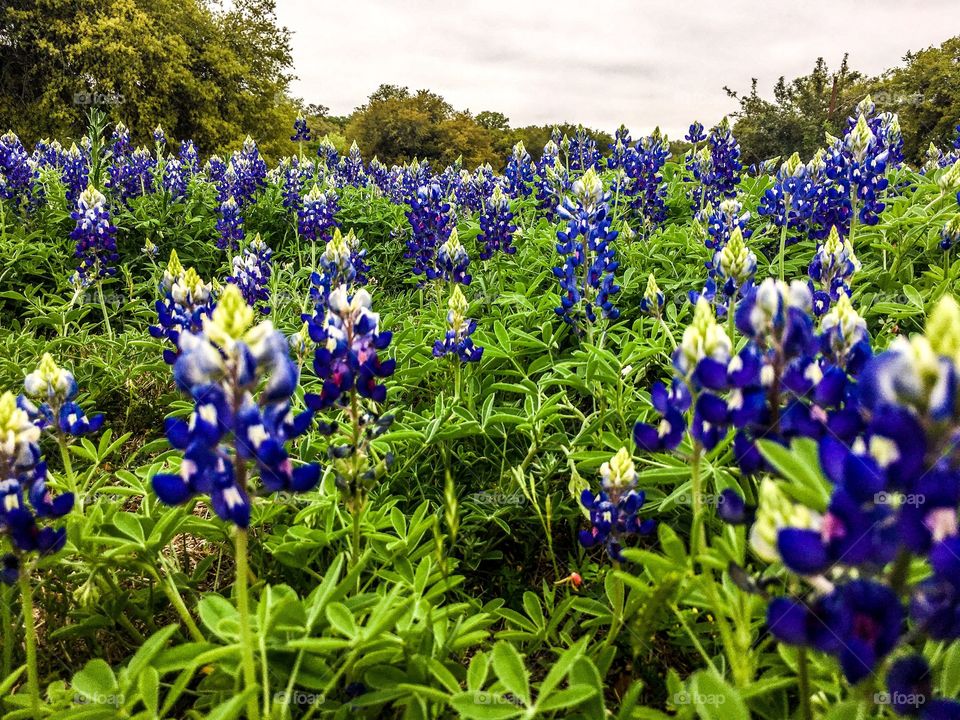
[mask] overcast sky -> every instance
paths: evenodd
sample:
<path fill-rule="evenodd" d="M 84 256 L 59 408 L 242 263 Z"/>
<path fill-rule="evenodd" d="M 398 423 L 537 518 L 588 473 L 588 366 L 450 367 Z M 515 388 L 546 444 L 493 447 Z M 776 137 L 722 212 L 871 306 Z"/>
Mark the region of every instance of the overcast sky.
<path fill-rule="evenodd" d="M 752 77 L 758 77 L 761 91 L 768 96 L 777 77 L 806 74 L 821 55 L 833 70 L 849 50 L 851 67 L 872 75 L 899 63 L 905 52 L 937 44 L 960 31 L 960 0 L 806 0 L 796 3 L 732 1 L 699 3 L 687 0 L 384 0 L 277 0 L 279 21 L 293 31 L 294 93 L 309 103 L 326 104 L 334 114 L 348 114 L 382 83 L 434 90 L 459 109 L 501 111 L 517 126 L 568 121 L 611 131 L 623 122 L 638 136 L 659 125 L 672 137 L 681 137 L 693 118 L 710 126 L 737 106 L 723 91 L 723 85 L 747 92 Z"/>

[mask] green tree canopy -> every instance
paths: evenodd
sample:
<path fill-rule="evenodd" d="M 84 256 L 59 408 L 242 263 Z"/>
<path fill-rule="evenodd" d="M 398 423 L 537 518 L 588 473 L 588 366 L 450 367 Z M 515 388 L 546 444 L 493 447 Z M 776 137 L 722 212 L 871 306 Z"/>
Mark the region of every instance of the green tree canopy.
<path fill-rule="evenodd" d="M 276 25 L 273 0 L 236 0 L 228 10 L 220 10 L 203 0 L 7 0 L 0 9 L 0 128 L 11 128 L 29 142 L 45 136 L 63 138 L 81 134 L 88 105 L 96 104 L 132 129 L 135 141 L 144 142 L 159 122 L 171 136 L 193 139 L 204 152 L 221 151 L 238 143 L 248 133 L 263 141 L 267 151 L 283 152 L 295 108 L 287 93 L 291 63 L 289 31 Z"/>

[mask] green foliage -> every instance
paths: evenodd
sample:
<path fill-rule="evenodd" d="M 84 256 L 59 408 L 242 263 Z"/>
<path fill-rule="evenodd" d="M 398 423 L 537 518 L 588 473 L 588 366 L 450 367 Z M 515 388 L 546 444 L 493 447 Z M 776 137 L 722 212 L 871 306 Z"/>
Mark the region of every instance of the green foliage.
<path fill-rule="evenodd" d="M 26 143 L 45 137 L 76 137 L 81 134 L 87 109 L 94 104 L 134 129 L 134 141 L 152 146 L 151 131 L 160 123 L 170 136 L 193 139 L 206 154 L 237 146 L 249 132 L 261 139 L 261 148 L 273 157 L 293 151 L 288 137 L 296 109 L 287 94 L 291 61 L 288 31 L 275 25 L 274 0 L 239 0 L 223 10 L 202 0 L 159 0 L 147 3 L 124 0 L 62 2 L 58 0 L 12 1 L 0 8 L 0 127 L 14 129 Z"/>

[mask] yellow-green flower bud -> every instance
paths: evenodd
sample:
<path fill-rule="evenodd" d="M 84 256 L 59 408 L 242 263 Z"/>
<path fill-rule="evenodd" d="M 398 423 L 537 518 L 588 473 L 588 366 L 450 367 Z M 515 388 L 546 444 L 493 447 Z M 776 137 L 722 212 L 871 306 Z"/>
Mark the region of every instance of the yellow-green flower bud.
<path fill-rule="evenodd" d="M 636 484 L 637 474 L 631 454 L 627 449 L 622 447 L 609 461 L 602 464 L 600 468 L 600 473 L 602 480 L 602 486 L 605 492 L 618 495 L 633 488 Z"/>
<path fill-rule="evenodd" d="M 793 502 L 780 488 L 774 480 L 766 479 L 761 482 L 759 493 L 759 500 L 756 518 L 750 533 L 750 545 L 756 555 L 766 562 L 776 562 L 780 560 L 777 544 L 777 538 L 780 530 L 786 527 L 819 530 L 822 520 L 819 514 L 802 505 Z"/>

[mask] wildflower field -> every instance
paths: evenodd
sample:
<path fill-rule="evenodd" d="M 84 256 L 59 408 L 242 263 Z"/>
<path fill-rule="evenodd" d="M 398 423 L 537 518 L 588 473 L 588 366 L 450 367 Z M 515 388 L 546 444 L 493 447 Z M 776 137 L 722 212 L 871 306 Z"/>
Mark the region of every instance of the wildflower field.
<path fill-rule="evenodd" d="M 129 129 L 91 111 L 87 136 L 26 146 L 11 132 L 0 137 L 0 622 L 0 717 L 101 719 L 476 718 L 765 719 L 960 718 L 960 450 L 960 306 L 954 298 L 960 270 L 960 147 L 930 150 L 922 167 L 904 162 L 899 119 L 867 98 L 811 159 L 794 155 L 745 168 L 731 124 L 689 126 L 686 154 L 674 156 L 661 132 L 637 139 L 622 127 L 606 148 L 585 132 L 555 133 L 536 160 L 518 143 L 502 171 L 418 162 L 390 167 L 316 136 L 301 116 L 291 130 L 299 153 L 268 163 L 251 137 L 230 156 L 201 156 L 193 143 L 153 131 L 153 147 L 133 147 Z"/>

